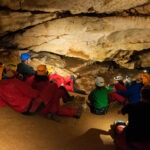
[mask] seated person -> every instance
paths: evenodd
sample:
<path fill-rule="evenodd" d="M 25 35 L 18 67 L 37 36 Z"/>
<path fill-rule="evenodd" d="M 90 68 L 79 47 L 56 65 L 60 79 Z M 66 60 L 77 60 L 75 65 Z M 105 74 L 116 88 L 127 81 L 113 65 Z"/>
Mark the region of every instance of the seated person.
<path fill-rule="evenodd" d="M 143 84 L 137 80 L 136 81 L 132 81 L 131 78 L 129 81 L 129 77 L 124 80 L 124 81 L 126 85 L 126 90 L 116 90 L 116 94 L 117 93 L 121 95 L 126 98 L 127 98 L 128 102 L 131 103 L 135 103 L 139 102 L 141 98 L 140 95 L 141 88 L 143 87 Z"/>
<path fill-rule="evenodd" d="M 58 88 L 56 84 L 54 83 L 50 83 L 49 80 L 42 76 L 41 72 L 37 72 L 37 76 L 33 83 L 31 84 L 27 84 L 27 82 L 19 80 L 20 79 L 14 78 L 9 79 L 0 81 L 0 105 L 4 106 L 7 105 L 11 107 L 14 110 L 21 113 L 28 115 L 33 114 L 39 112 L 42 116 L 46 116 L 49 119 L 56 120 L 54 121 L 59 121 L 57 115 L 67 116 L 71 117 L 80 118 L 81 114 L 81 109 L 77 109 L 67 108 L 63 106 L 60 106 L 60 102 L 59 104 L 60 98 L 61 98 L 67 102 L 68 101 L 72 100 L 72 98 L 69 94 L 68 96 L 64 88 Z"/>
<path fill-rule="evenodd" d="M 79 88 L 76 88 L 75 84 L 75 80 L 76 80 L 74 76 L 72 75 L 64 77 L 55 72 L 53 74 L 52 72 L 49 76 L 49 80 L 51 81 L 55 81 L 58 86 L 58 87 L 63 86 L 69 91 L 74 92 L 81 94 L 87 95 L 86 94 L 88 93 L 86 91 L 78 89 Z"/>
<path fill-rule="evenodd" d="M 10 68 L 10 67 L 5 65 L 1 63 L 0 64 L 0 80 L 4 79 L 8 79 L 18 76 L 18 73 L 14 70 Z"/>
<path fill-rule="evenodd" d="M 34 68 L 29 65 L 31 60 L 31 56 L 27 53 L 22 53 L 20 57 L 21 61 L 22 62 L 18 64 L 17 67 L 17 71 L 18 73 L 23 75 L 23 80 L 27 80 L 25 79 L 30 76 L 35 74 L 35 72 Z"/>
<path fill-rule="evenodd" d="M 5 80 L 1 80 L 0 85 L 0 105 L 4 106 L 8 105 L 9 106 L 14 110 L 18 112 L 24 113 L 23 112 L 27 111 L 28 108 L 31 102 L 35 100 L 39 96 L 39 92 L 31 87 L 31 86 L 27 84 L 23 81 L 20 80 L 16 78 L 12 78 Z"/>
<path fill-rule="evenodd" d="M 117 90 L 122 91 L 126 90 L 126 87 L 124 83 L 123 77 L 119 75 L 119 76 L 114 77 L 114 84 L 110 86 L 114 88 L 114 91 L 110 92 L 109 93 L 108 97 L 109 95 L 109 103 L 116 102 L 117 101 L 122 104 L 125 104 L 126 102 L 126 98 L 120 94 L 116 92 Z M 129 78 L 128 79 L 129 81 Z"/>
<path fill-rule="evenodd" d="M 141 80 L 144 85 L 150 84 L 150 75 L 147 70 L 142 71 L 144 72 L 138 74 L 137 78 L 139 79 L 137 80 Z"/>
<path fill-rule="evenodd" d="M 115 123 L 115 127 L 114 130 L 115 134 L 114 138 L 117 149 L 122 150 L 127 149 L 140 149 L 138 150 L 149 149 L 150 147 L 150 123 L 148 120 L 148 119 L 150 115 L 150 85 L 147 85 L 143 87 L 141 91 L 141 101 L 137 103 L 132 104 L 128 104 L 123 107 L 121 111 L 123 115 L 128 114 L 128 124 L 122 121 L 118 121 Z"/>
<path fill-rule="evenodd" d="M 115 77 L 114 78 L 114 85 L 116 90 L 126 90 L 126 88 L 123 81 L 123 77 L 121 76 L 117 76 Z"/>
<path fill-rule="evenodd" d="M 58 116 L 66 116 L 80 118 L 81 114 L 81 109 L 65 108 L 67 107 L 61 106 L 60 105 L 60 98 L 62 98 L 64 102 L 67 102 L 73 100 L 74 96 L 70 96 L 66 89 L 63 87 L 58 88 L 56 83 L 52 82 L 49 82 L 49 79 L 47 70 L 46 65 L 39 65 L 35 74 L 33 80 L 31 84 L 32 87 L 40 92 L 40 98 L 35 101 L 33 101 L 33 103 L 31 107 L 28 111 L 29 113 L 33 113 L 37 111 L 38 110 L 39 112 L 39 108 L 42 103 L 44 104 L 44 107 L 40 110 L 40 114 L 48 117 L 53 120 L 58 121 Z"/>
<path fill-rule="evenodd" d="M 105 86 L 105 82 L 103 78 L 101 77 L 97 77 L 95 80 L 95 86 L 96 86 L 94 90 L 91 91 L 88 97 L 90 109 L 92 113 L 99 115 L 102 115 L 107 113 L 108 109 L 108 93 L 113 90 L 112 88 L 108 87 Z"/>
<path fill-rule="evenodd" d="M 56 73 L 53 73 L 49 74 L 49 80 L 51 81 L 55 81 L 58 86 L 58 87 L 63 86 L 69 91 L 73 91 L 81 94 L 88 94 L 83 90 L 77 89 L 75 86 L 75 77 L 73 75 L 65 77 L 62 76 Z M 25 80 L 29 77 L 35 74 L 35 72 L 34 68 L 29 65 L 31 60 L 31 56 L 27 53 L 22 53 L 20 57 L 21 61 L 22 62 L 18 64 L 17 67 L 17 71 L 18 73 L 23 75 L 23 80 Z"/>

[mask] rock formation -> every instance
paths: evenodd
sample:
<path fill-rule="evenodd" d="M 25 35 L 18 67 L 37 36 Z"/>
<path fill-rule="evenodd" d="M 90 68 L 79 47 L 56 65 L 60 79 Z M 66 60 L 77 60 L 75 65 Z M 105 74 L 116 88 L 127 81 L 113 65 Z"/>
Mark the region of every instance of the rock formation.
<path fill-rule="evenodd" d="M 99 0 L 67 0 L 63 1 L 59 0 L 12 0 L 0 0 L 0 40 L 1 38 L 0 47 L 1 56 L 6 51 L 18 51 L 18 55 L 24 51 L 37 53 L 46 52 L 64 57 L 65 56 L 83 59 L 84 61 L 103 62 L 112 61 L 121 66 L 122 67 L 133 69 L 135 65 L 135 62 L 140 61 L 142 67 L 148 67 L 150 62 L 149 56 L 150 52 L 150 0 Z M 43 56 L 46 62 L 48 61 L 47 56 Z M 65 63 L 61 63 L 63 67 Z"/>

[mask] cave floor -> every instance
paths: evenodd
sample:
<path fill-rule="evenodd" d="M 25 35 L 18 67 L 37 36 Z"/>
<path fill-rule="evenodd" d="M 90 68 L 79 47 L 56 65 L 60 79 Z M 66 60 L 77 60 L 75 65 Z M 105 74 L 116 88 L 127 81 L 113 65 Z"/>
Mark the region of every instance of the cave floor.
<path fill-rule="evenodd" d="M 81 118 L 79 119 L 64 117 L 61 118 L 61 122 L 56 122 L 42 117 L 38 115 L 30 116 L 25 116 L 12 110 L 12 109 L 8 107 L 1 107 L 0 110 L 1 117 L 0 118 L 0 149 L 3 150 L 59 150 L 57 149 L 66 150 L 100 150 L 98 149 L 107 150 L 111 150 L 115 149 L 112 138 L 109 132 L 110 126 L 115 120 L 121 119 L 125 121 L 127 120 L 127 116 L 124 116 L 118 113 L 122 106 L 117 103 L 113 103 L 115 104 L 110 105 L 108 113 L 106 115 L 102 116 L 95 115 L 90 113 L 88 108 L 84 109 Z"/>

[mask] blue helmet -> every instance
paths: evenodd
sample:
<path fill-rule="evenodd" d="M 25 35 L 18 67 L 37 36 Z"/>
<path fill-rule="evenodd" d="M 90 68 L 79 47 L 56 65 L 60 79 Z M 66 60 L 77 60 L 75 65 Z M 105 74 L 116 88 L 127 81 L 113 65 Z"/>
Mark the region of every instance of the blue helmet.
<path fill-rule="evenodd" d="M 24 61 L 30 59 L 32 57 L 27 53 L 22 53 L 20 57 L 21 60 Z"/>

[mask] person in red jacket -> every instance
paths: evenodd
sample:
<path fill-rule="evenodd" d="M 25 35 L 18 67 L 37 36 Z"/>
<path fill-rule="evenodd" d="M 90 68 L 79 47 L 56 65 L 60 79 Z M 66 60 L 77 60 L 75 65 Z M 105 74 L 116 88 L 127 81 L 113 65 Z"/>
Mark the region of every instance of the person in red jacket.
<path fill-rule="evenodd" d="M 16 78 L 10 78 L 12 79 L 2 80 L 0 83 L 0 101 L 3 102 L 3 106 L 7 105 L 9 106 L 14 110 L 21 113 L 26 112 L 31 102 L 39 98 L 39 92 L 23 81 L 20 80 Z"/>
<path fill-rule="evenodd" d="M 75 80 L 76 80 L 74 76 L 75 75 L 72 75 L 64 77 L 60 75 L 57 73 L 51 73 L 49 76 L 49 80 L 51 81 L 55 81 L 58 86 L 58 87 L 63 86 L 69 91 L 74 92 L 81 94 L 87 95 L 86 94 L 88 93 L 84 90 L 78 89 L 75 85 Z"/>
<path fill-rule="evenodd" d="M 123 77 L 119 75 L 115 77 L 114 78 L 114 82 L 113 87 L 115 90 L 111 92 L 109 92 L 109 103 L 111 103 L 117 101 L 123 104 L 124 103 L 126 103 L 126 98 L 121 95 L 115 92 L 118 90 L 119 90 L 123 91 L 127 89 L 126 88 L 123 81 Z"/>
<path fill-rule="evenodd" d="M 60 106 L 60 98 L 62 98 L 64 102 L 70 101 L 75 97 L 70 96 L 68 92 L 66 91 L 64 87 L 61 86 L 58 88 L 57 84 L 49 81 L 48 74 L 47 70 L 46 65 L 39 65 L 37 68 L 36 74 L 34 76 L 31 85 L 32 87 L 40 92 L 40 96 L 38 100 L 37 98 L 36 101 L 33 101 L 32 105 L 28 111 L 30 112 L 28 113 L 33 113 L 37 111 L 42 115 L 47 117 L 53 120 L 58 121 L 60 120 L 58 116 L 64 116 L 80 118 L 81 113 L 81 109 L 77 110 L 78 109 L 69 108 L 63 107 L 65 106 Z M 41 105 L 42 103 L 44 107 L 39 111 L 39 108 Z"/>
<path fill-rule="evenodd" d="M 126 86 L 124 85 L 123 78 L 123 77 L 119 75 L 115 77 L 114 78 L 114 85 L 116 90 L 126 90 Z"/>

